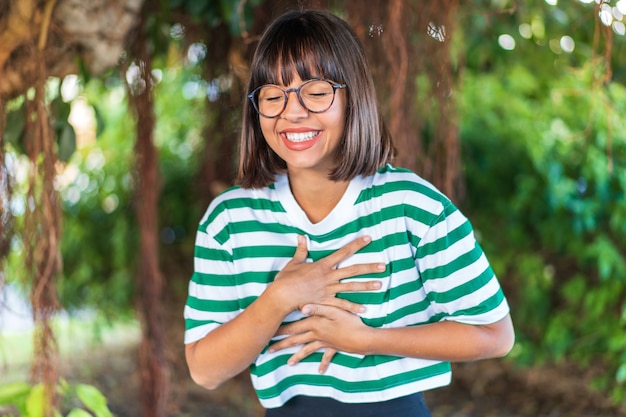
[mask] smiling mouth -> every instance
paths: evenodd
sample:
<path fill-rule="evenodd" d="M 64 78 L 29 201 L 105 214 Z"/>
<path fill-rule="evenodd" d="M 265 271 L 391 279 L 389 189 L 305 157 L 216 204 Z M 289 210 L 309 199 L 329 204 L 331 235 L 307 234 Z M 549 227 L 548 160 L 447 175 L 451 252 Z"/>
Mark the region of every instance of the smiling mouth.
<path fill-rule="evenodd" d="M 310 132 L 304 132 L 300 133 L 300 132 L 297 133 L 293 132 L 285 133 L 286 138 L 290 141 L 293 142 L 302 142 L 310 140 L 317 136 L 319 133 L 319 131 L 312 131 Z"/>

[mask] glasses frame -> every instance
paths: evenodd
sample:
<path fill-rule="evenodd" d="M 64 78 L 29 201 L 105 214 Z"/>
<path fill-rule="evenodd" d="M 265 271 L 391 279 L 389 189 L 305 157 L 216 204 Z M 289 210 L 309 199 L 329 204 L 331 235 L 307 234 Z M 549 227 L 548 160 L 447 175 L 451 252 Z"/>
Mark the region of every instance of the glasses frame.
<path fill-rule="evenodd" d="M 247 96 L 250 100 L 254 108 L 259 115 L 270 119 L 278 117 L 283 113 L 286 108 L 288 100 L 288 96 L 290 92 L 295 92 L 298 101 L 303 108 L 312 113 L 318 114 L 328 111 L 333 105 L 337 90 L 347 88 L 347 85 L 324 79 L 318 79 L 314 78 L 306 81 L 296 88 L 290 88 L 286 89 L 274 84 L 265 84 L 258 87 L 251 92 Z M 301 89 L 310 83 L 317 81 L 324 81 L 331 85 L 333 92 L 333 96 L 329 105 L 326 109 L 319 111 L 310 110 L 304 103 L 300 93 Z M 269 86 L 279 88 L 283 93 L 283 106 L 280 112 L 273 116 L 269 116 L 262 113 L 258 107 L 257 101 L 255 97 L 257 92 L 263 88 Z"/>

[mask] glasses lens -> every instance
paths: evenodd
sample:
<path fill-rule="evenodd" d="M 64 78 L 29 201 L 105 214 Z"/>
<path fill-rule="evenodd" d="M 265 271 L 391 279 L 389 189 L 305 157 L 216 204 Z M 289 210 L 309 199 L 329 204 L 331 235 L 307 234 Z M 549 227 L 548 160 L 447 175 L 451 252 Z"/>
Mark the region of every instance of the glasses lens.
<path fill-rule="evenodd" d="M 301 87 L 300 94 L 303 103 L 307 109 L 313 112 L 322 112 L 328 110 L 333 101 L 334 95 L 334 90 L 331 84 L 325 81 L 312 81 L 305 84 Z"/>
<path fill-rule="evenodd" d="M 283 108 L 284 108 L 285 96 L 284 92 L 279 88 L 275 86 L 268 85 L 261 88 L 258 92 L 257 101 L 258 107 L 258 111 L 265 116 L 272 117 L 277 115 L 282 112 Z"/>

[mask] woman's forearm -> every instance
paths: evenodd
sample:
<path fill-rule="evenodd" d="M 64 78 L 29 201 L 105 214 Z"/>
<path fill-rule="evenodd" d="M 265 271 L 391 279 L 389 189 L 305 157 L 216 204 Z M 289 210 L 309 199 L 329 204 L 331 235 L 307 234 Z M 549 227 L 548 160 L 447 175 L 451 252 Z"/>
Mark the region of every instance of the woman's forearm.
<path fill-rule="evenodd" d="M 363 354 L 378 354 L 448 361 L 454 362 L 461 361 L 469 361 L 504 356 L 510 351 L 514 343 L 514 332 L 510 317 L 508 316 L 495 323 L 487 325 L 471 325 L 450 321 L 446 321 L 424 325 L 399 328 L 390 328 L 386 329 L 370 328 L 367 335 L 363 340 Z"/>
<path fill-rule="evenodd" d="M 198 384 L 208 389 L 214 389 L 247 368 L 265 347 L 270 339 L 274 336 L 283 319 L 291 311 L 282 311 L 275 301 L 270 289 L 266 292 L 234 319 L 218 327 L 202 339 L 186 346 L 186 358 L 192 379 Z"/>
<path fill-rule="evenodd" d="M 448 361 L 468 361 L 503 356 L 509 352 L 513 345 L 515 337 L 511 320 L 509 315 L 495 323 L 484 325 L 473 325 L 450 321 L 444 321 L 430 324 L 392 328 L 376 328 L 365 325 L 359 316 L 339 308 L 317 304 L 304 306 L 303 312 L 308 318 L 280 327 L 277 334 L 288 336 L 271 346 L 271 350 L 276 351 L 295 346 L 302 345 L 301 349 L 290 358 L 290 363 L 297 363 L 314 352 L 322 348 L 331 348 L 337 351 L 367 355 L 384 355 Z"/>

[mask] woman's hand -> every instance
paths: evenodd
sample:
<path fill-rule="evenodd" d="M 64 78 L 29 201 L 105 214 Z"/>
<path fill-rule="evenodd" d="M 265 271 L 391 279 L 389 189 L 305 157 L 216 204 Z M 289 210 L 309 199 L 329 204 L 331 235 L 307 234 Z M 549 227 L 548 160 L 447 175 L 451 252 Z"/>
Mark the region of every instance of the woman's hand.
<path fill-rule="evenodd" d="M 324 373 L 337 351 L 367 355 L 376 354 L 454 362 L 478 360 L 505 356 L 511 349 L 515 339 L 513 326 L 509 315 L 494 323 L 482 325 L 465 324 L 453 321 L 444 321 L 416 326 L 380 329 L 371 327 L 364 324 L 359 316 L 336 307 L 316 304 L 304 306 L 303 311 L 308 317 L 300 321 L 280 326 L 276 334 L 289 336 L 272 345 L 269 351 L 276 351 L 294 346 L 303 345 L 288 361 L 292 366 L 320 349 L 325 348 L 319 372 Z"/>
<path fill-rule="evenodd" d="M 324 373 L 328 367 L 333 357 L 337 351 L 353 353 L 363 353 L 363 342 L 368 340 L 367 335 L 371 328 L 364 324 L 359 316 L 336 306 L 317 304 L 303 306 L 302 312 L 309 317 L 302 320 L 281 326 L 276 335 L 284 335 L 289 336 L 271 345 L 270 351 L 272 352 L 294 346 L 303 345 L 303 347 L 290 358 L 288 362 L 292 366 L 321 348 L 325 349 L 319 369 L 319 373 Z"/>
<path fill-rule="evenodd" d="M 364 312 L 363 306 L 335 297 L 338 292 L 355 292 L 376 290 L 381 287 L 380 281 L 350 282 L 344 283 L 340 281 L 344 279 L 367 274 L 379 273 L 385 270 L 385 265 L 381 263 L 357 264 L 340 268 L 336 266 L 370 243 L 371 238 L 367 236 L 358 238 L 324 258 L 314 262 L 306 262 L 308 251 L 304 236 L 299 236 L 297 248 L 293 258 L 277 275 L 270 287 L 273 293 L 292 311 L 298 310 L 308 304 L 322 304 L 336 307 L 343 310 L 353 312 Z"/>
<path fill-rule="evenodd" d="M 233 319 L 219 326 L 200 340 L 186 345 L 186 358 L 193 379 L 200 385 L 213 389 L 249 366 L 275 335 L 284 319 L 290 313 L 306 305 L 322 303 L 342 311 L 362 311 L 362 306 L 334 297 L 341 292 L 377 290 L 382 284 L 378 281 L 368 281 L 341 283 L 343 279 L 366 274 L 379 273 L 385 269 L 385 265 L 379 263 L 359 264 L 337 269 L 338 264 L 351 256 L 370 242 L 369 236 L 357 239 L 317 262 L 306 262 L 308 252 L 305 238 L 300 236 L 294 257 L 276 277 L 273 283 L 249 306 Z M 328 350 L 324 360 L 326 364 L 330 362 L 334 351 Z M 232 340 L 238 340 L 240 348 L 232 350 Z"/>

